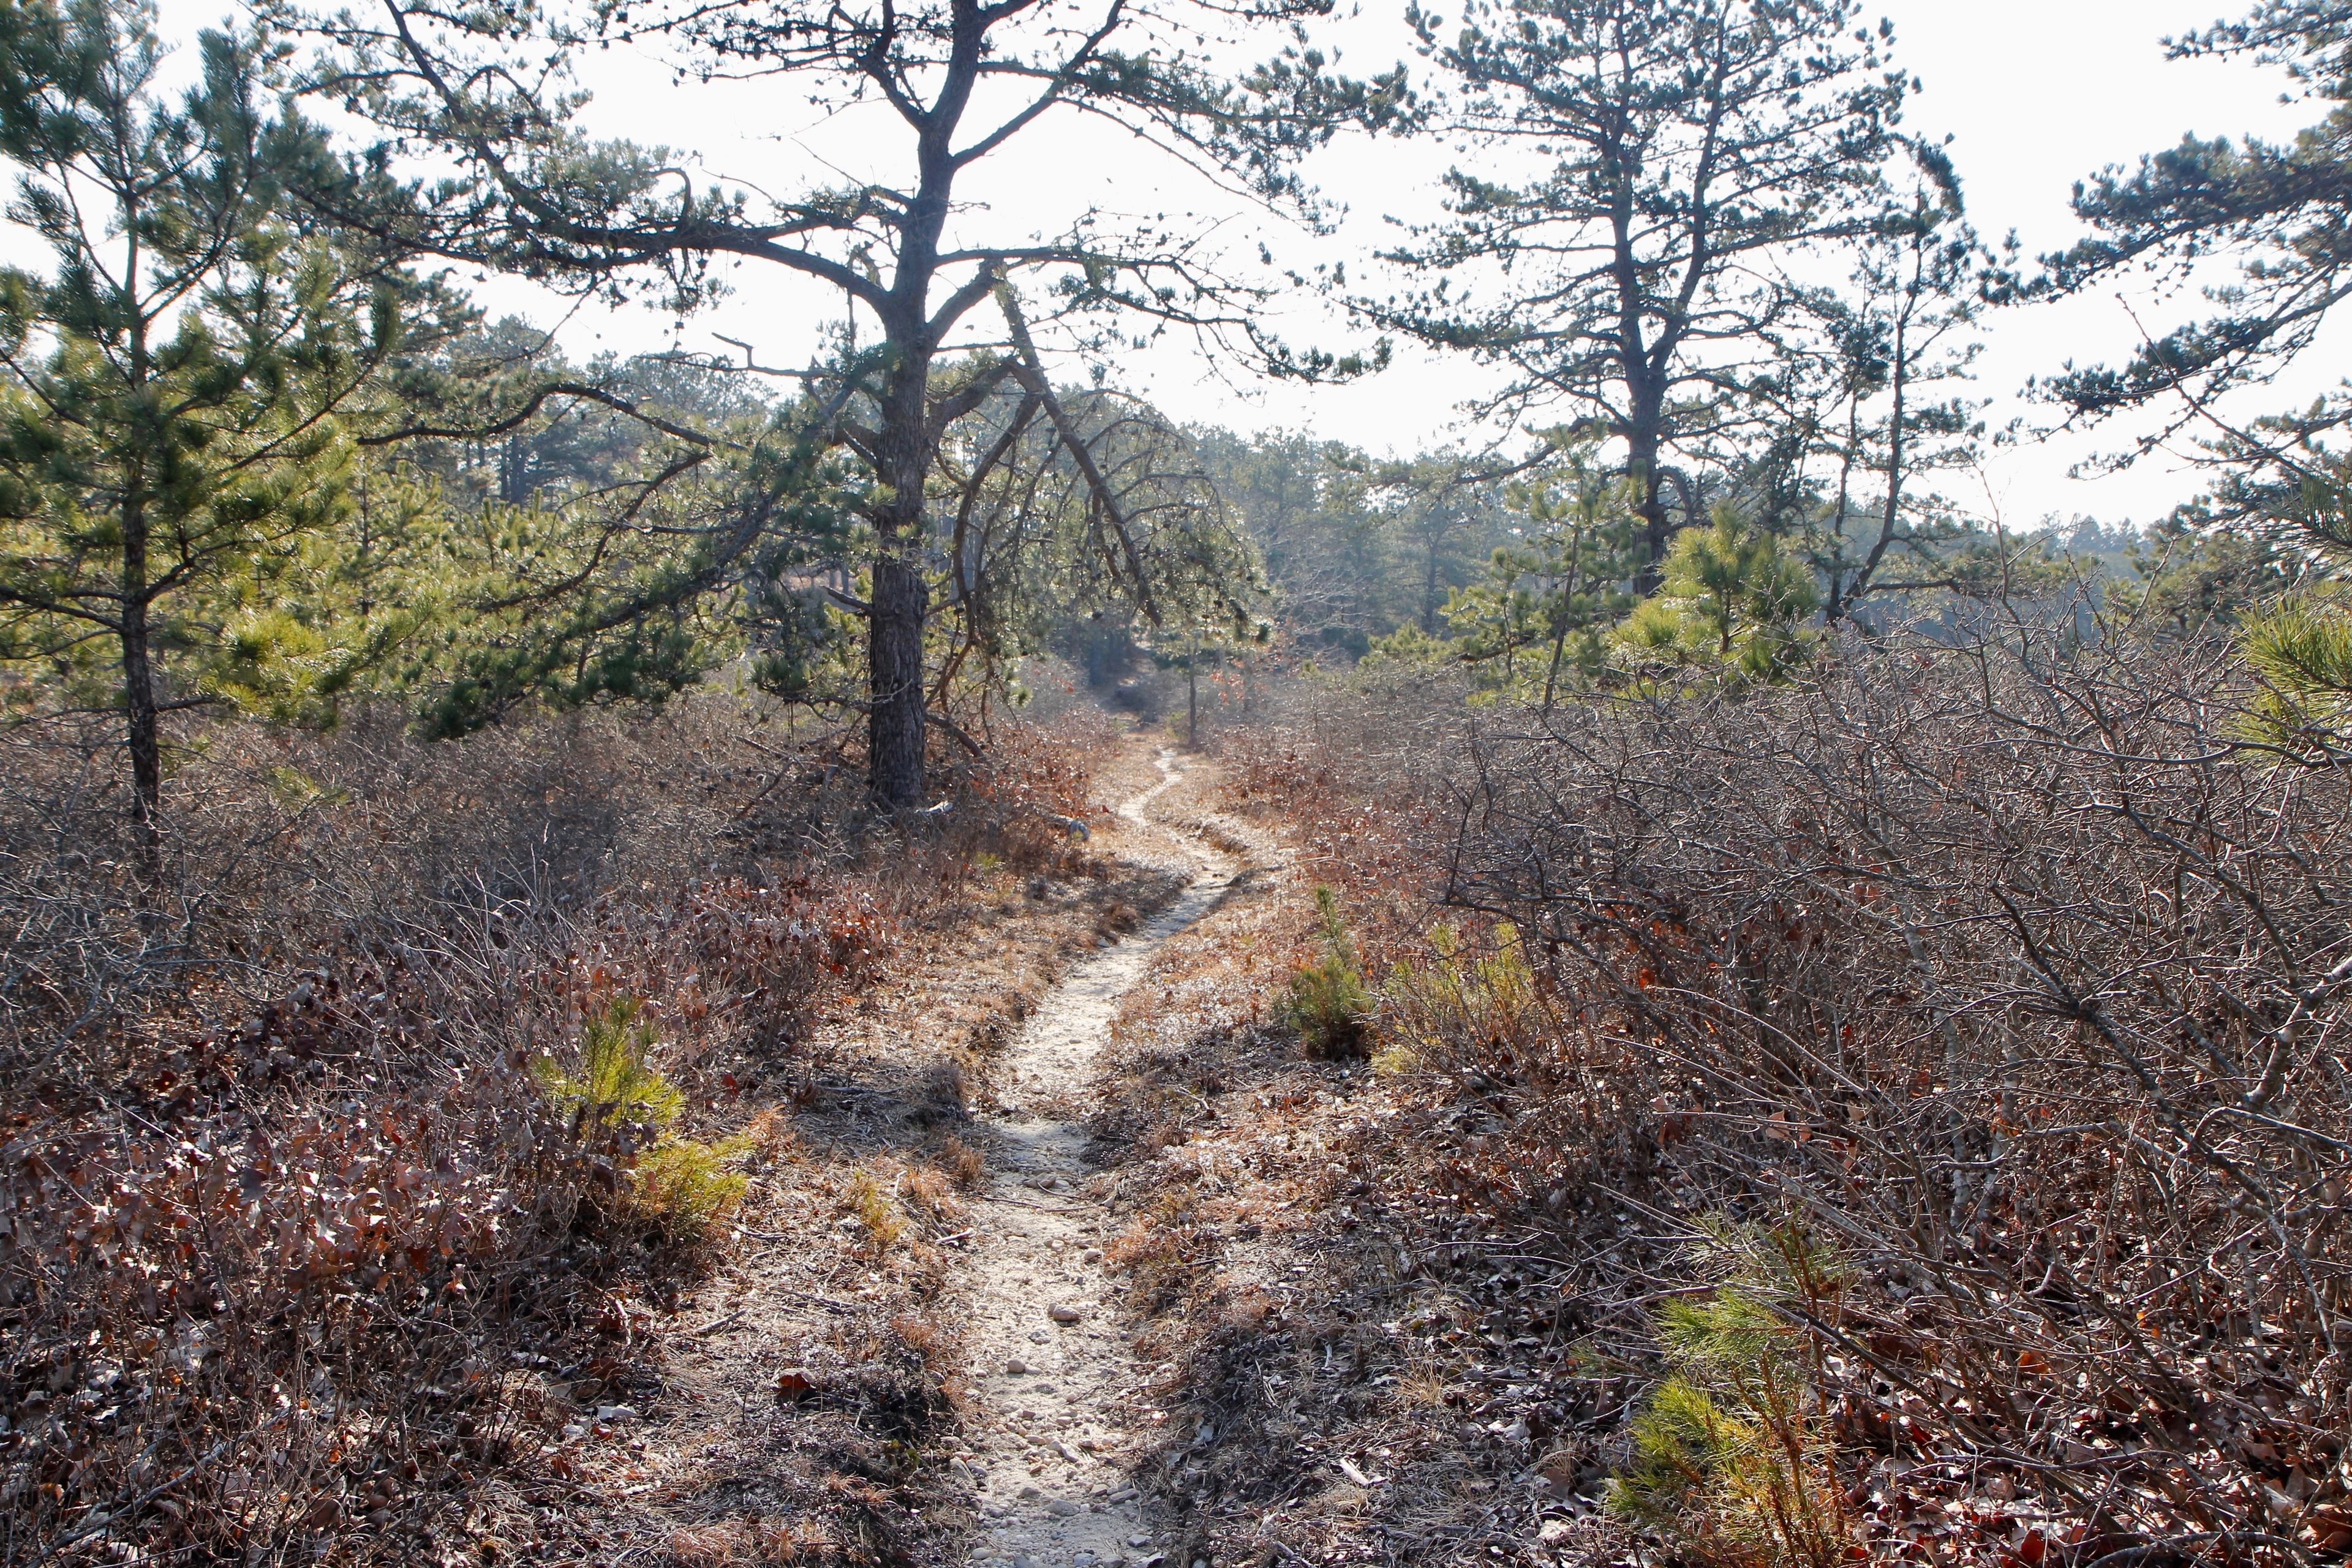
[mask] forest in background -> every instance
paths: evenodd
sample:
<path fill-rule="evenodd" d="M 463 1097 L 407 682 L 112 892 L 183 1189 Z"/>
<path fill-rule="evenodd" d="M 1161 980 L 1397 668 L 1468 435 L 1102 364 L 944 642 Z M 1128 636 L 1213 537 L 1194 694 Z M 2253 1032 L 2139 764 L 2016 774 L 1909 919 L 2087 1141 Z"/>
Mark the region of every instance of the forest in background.
<path fill-rule="evenodd" d="M 1554 1500 L 1615 1521 L 1601 1551 L 1713 1562 L 2320 1563 L 2352 1551 L 2343 847 L 2352 654 L 2345 395 L 2247 415 L 2287 367 L 2322 358 L 2344 279 L 2352 22 L 2324 0 L 2272 0 L 2170 47 L 2265 62 L 2314 116 L 2294 141 L 2191 140 L 2077 186 L 2078 242 L 2038 258 L 1976 233 L 1948 149 L 1908 130 L 1897 40 L 1843 0 L 1518 0 L 1449 20 L 1415 9 L 1418 62 L 1359 79 L 1314 43 L 1320 3 L 1046 5 L 257 7 L 174 53 L 136 0 L 0 0 L 0 156 L 11 177 L 0 328 L 0 1562 L 381 1561 L 462 1548 L 520 1489 L 564 1487 L 584 1384 L 625 1385 L 630 1309 L 707 1271 L 753 1183 L 797 1181 L 793 1119 L 884 1090 L 931 1108 L 911 1191 L 948 1193 L 976 1044 L 937 1082 L 812 1043 L 1033 896 L 1082 943 L 1114 940 L 1152 894 L 1079 837 L 1118 714 L 1223 759 L 1235 806 L 1295 838 L 1329 896 L 1286 937 L 1294 964 L 1217 1038 L 1355 1064 L 1445 1131 L 1363 1152 L 1450 1194 L 1462 1237 L 1503 1236 L 1549 1291 L 1546 1351 L 1483 1462 L 1515 1475 L 1571 1452 Z M 1287 276 L 1169 224 L 1089 209 L 1053 238 L 996 234 L 957 182 L 1011 146 L 1083 119 L 1311 228 L 1316 154 L 1345 139 L 1454 138 L 1443 218 L 1345 268 Z M 1979 498 L 1994 444 L 1970 364 L 2010 309 L 2153 273 L 2199 312 L 2116 365 L 2053 365 L 2036 393 L 2052 426 L 2135 430 L 2113 461 L 2189 453 L 2201 493 L 2154 524 L 1997 516 Z M 897 173 L 766 193 L 583 130 L 565 58 L 607 47 L 878 114 Z M 1465 354 L 1494 374 L 1477 440 L 1398 458 L 1300 433 L 1187 426 L 1120 386 L 1120 356 L 1191 333 L 1237 373 L 1318 383 L 1378 375 L 1400 340 Z M 467 291 L 491 274 L 682 319 L 772 274 L 836 296 L 822 353 L 777 367 L 751 347 L 586 357 Z M 878 1499 L 946 1422 L 937 1343 L 897 1327 L 842 1397 L 916 1412 L 857 1453 Z M 876 1500 L 856 1525 L 772 1561 L 920 1561 Z M 1274 302 L 1316 289 L 1346 322 L 1328 347 L 1274 334 Z M 1475 1347 L 1433 1332 L 1394 1349 L 1439 1379 Z"/>

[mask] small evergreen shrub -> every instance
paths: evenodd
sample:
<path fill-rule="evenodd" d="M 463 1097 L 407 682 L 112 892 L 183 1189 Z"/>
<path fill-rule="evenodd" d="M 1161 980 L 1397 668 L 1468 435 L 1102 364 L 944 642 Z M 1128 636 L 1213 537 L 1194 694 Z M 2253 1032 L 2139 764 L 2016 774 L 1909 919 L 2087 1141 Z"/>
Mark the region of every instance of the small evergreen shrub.
<path fill-rule="evenodd" d="M 703 1233 L 735 1211 L 747 1189 L 749 1178 L 744 1172 L 729 1167 L 751 1148 L 751 1139 L 740 1136 L 712 1142 L 667 1137 L 639 1155 L 629 1171 L 631 1207 L 674 1234 Z"/>
<path fill-rule="evenodd" d="M 684 1096 L 649 1061 L 659 1037 L 639 997 L 616 997 L 583 1023 L 577 1046 L 578 1071 L 566 1074 L 547 1056 L 533 1063 L 534 1075 L 553 1100 L 571 1114 L 575 1136 L 614 1145 L 625 1166 L 625 1183 L 619 1208 L 678 1237 L 700 1234 L 735 1210 L 748 1186 L 748 1175 L 731 1167 L 752 1150 L 756 1139 L 747 1135 L 710 1142 L 677 1136 L 668 1131 L 684 1110 Z"/>
<path fill-rule="evenodd" d="M 1814 1321 L 1833 1321 L 1844 1278 L 1834 1258 L 1792 1225 L 1767 1231 L 1723 1225 L 1710 1229 L 1706 1248 L 1727 1275 L 1707 1299 L 1667 1302 L 1659 1317 L 1659 1332 L 1673 1373 L 1652 1394 L 1633 1426 L 1634 1463 L 1610 1484 L 1612 1510 L 1683 1536 L 1700 1560 L 1777 1568 L 1834 1568 L 1845 1561 L 1854 1536 L 1828 1442 L 1818 1420 L 1820 1379 L 1811 1342 L 1790 1321 L 1797 1311 Z"/>
<path fill-rule="evenodd" d="M 1680 670 L 1711 670 L 1759 681 L 1783 681 L 1809 653 L 1810 636 L 1801 628 L 1818 605 L 1818 590 L 1811 572 L 1771 534 L 1720 509 L 1712 526 L 1686 528 L 1677 534 L 1663 567 L 1659 592 L 1639 604 L 1612 635 L 1619 659 L 1634 674 L 1654 676 Z"/>
<path fill-rule="evenodd" d="M 542 1056 L 533 1063 L 533 1072 L 552 1100 L 572 1114 L 576 1129 L 584 1135 L 598 1127 L 641 1125 L 665 1130 L 683 1111 L 683 1096 L 648 1060 L 659 1038 L 638 997 L 616 997 L 583 1023 L 577 1044 L 578 1071 L 564 1074 L 551 1057 Z"/>
<path fill-rule="evenodd" d="M 1363 1056 L 1373 1003 L 1332 888 L 1318 885 L 1315 893 L 1322 928 L 1323 954 L 1315 962 L 1299 965 L 1290 976 L 1288 994 L 1280 1008 L 1283 1020 L 1296 1030 L 1309 1056 L 1328 1058 Z"/>

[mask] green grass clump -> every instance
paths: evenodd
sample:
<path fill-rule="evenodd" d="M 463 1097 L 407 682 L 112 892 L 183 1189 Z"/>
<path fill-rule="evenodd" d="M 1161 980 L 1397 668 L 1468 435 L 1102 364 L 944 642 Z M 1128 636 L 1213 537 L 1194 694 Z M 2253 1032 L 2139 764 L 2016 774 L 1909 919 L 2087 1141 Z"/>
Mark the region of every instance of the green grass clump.
<path fill-rule="evenodd" d="M 905 1222 L 897 1204 L 874 1173 L 861 1168 L 853 1172 L 848 1196 L 851 1208 L 866 1233 L 869 1245 L 878 1252 L 895 1246 L 904 1235 Z"/>
<path fill-rule="evenodd" d="M 1519 933 L 1508 921 L 1496 924 L 1487 951 L 1472 951 L 1455 928 L 1441 921 L 1427 931 L 1432 961 L 1397 963 L 1385 986 L 1381 1019 L 1382 1050 L 1372 1060 L 1377 1071 L 1401 1073 L 1424 1064 L 1446 1064 L 1521 1037 L 1523 1018 L 1537 1003 L 1537 983 Z"/>

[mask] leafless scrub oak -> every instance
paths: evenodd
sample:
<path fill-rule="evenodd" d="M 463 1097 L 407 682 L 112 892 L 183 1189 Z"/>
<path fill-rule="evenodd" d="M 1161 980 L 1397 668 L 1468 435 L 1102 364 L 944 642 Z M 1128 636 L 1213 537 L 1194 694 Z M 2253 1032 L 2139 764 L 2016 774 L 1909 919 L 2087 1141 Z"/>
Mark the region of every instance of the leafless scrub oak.
<path fill-rule="evenodd" d="M 942 477 L 952 485 L 952 525 L 946 544 L 950 589 L 941 607 L 954 613 L 954 636 L 932 685 L 932 710 L 950 713 L 961 691 L 982 731 L 1011 659 L 1048 642 L 1058 616 L 1118 612 L 1122 600 L 1135 603 L 1160 626 L 1243 620 L 1255 594 L 1251 549 L 1239 532 L 1191 437 L 1141 401 L 1095 388 L 1055 399 L 1050 413 L 1036 394 L 1000 395 L 971 433 L 942 442 Z"/>
<path fill-rule="evenodd" d="M 2239 682 L 2226 648 L 2105 643 L 2002 625 L 1965 641 L 1847 639 L 1804 683 L 1781 689 L 1602 700 L 1584 709 L 1477 714 L 1456 753 L 1411 747 L 1416 775 L 1385 781 L 1453 819 L 1441 871 L 1447 902 L 1515 928 L 1537 974 L 1535 1002 L 1506 1029 L 1463 1029 L 1424 1058 L 1508 1112 L 1506 1131 L 1465 1156 L 1495 1208 L 1525 1216 L 1593 1320 L 1639 1331 L 1662 1296 L 1695 1289 L 1690 1250 L 1656 1243 L 1714 1217 L 1801 1227 L 1844 1260 L 1843 1286 L 1823 1300 L 1780 1303 L 1815 1343 L 1825 1420 L 1851 1499 L 1896 1546 L 1914 1530 L 1900 1499 L 2015 1499 L 2003 1516 L 2048 1519 L 2047 1548 L 2084 1562 L 2317 1560 L 2352 1546 L 2347 1194 L 2352 1122 L 2345 1030 L 2352 966 L 2352 807 L 2343 773 L 2285 763 L 2242 742 Z"/>

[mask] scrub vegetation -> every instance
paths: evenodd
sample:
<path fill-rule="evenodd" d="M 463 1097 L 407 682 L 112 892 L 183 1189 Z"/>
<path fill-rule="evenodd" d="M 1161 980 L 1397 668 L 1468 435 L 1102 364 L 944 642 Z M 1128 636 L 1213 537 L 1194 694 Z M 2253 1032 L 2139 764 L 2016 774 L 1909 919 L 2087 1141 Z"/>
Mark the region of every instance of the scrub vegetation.
<path fill-rule="evenodd" d="M 2346 289 L 2352 26 L 2335 0 L 2273 0 L 2165 47 L 2271 70 L 2314 122 L 2292 141 L 2198 137 L 2074 186 L 2075 235 L 2045 256 L 1984 237 L 1895 29 L 1849 0 L 1512 0 L 1397 17 L 1403 64 L 1343 68 L 1325 0 L 316 5 L 271 0 L 203 28 L 140 0 L 0 1 L 0 1564 L 585 1562 L 1130 1568 L 1489 1563 L 2305 1568 L 2351 1554 L 2352 487 L 2344 388 L 2280 411 L 2264 389 L 2317 353 Z M 1384 375 L 1399 348 L 1459 356 L 1483 390 L 1416 452 L 1334 432 L 1186 424 L 1142 393 L 1144 361 L 1182 337 L 1229 374 L 1313 386 Z M 2063 427 L 2190 459 L 2181 505 L 2154 523 L 1989 510 L 2005 447 Z M 1977 360 L 2027 308 L 2157 279 L 2170 311 L 2121 363 L 2051 363 L 2000 429 Z M 1083 201 L 1034 234 L 978 198 L 997 175 L 1058 190 L 1057 152 L 1108 125 L 1138 162 L 1236 204 L 1197 218 Z M 646 135 L 695 88 L 857 124 L 871 167 L 836 169 L 776 121 L 777 169 L 740 178 Z M 1384 250 L 1294 271 L 1273 236 L 1342 234 L 1333 148 L 1381 159 L 1415 140 L 1456 160 Z M 706 329 L 779 281 L 820 302 L 799 363 Z M 657 353 L 583 349 L 577 306 L 642 318 Z M 615 53 L 668 84 L 596 102 L 579 85 Z"/>

